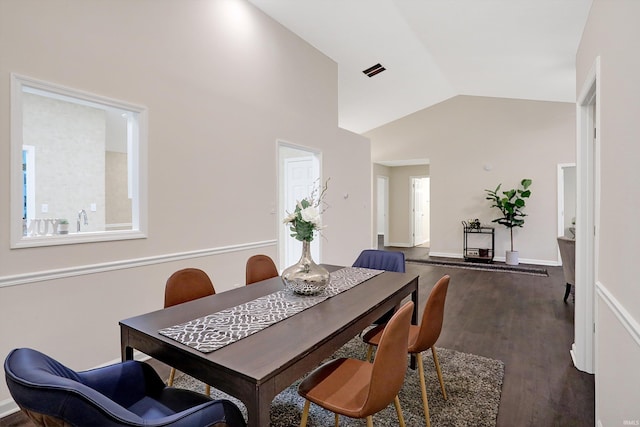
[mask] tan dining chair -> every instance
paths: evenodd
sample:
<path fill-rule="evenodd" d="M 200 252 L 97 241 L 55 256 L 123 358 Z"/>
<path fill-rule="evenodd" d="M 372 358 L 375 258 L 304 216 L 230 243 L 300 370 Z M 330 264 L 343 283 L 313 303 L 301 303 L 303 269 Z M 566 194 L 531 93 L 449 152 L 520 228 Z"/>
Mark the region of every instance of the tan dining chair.
<path fill-rule="evenodd" d="M 173 273 L 168 279 L 165 287 L 164 306 L 165 308 L 180 304 L 211 295 L 215 295 L 215 288 L 209 276 L 202 270 L 195 268 L 184 268 Z M 172 386 L 174 381 L 176 370 L 172 366 L 167 385 Z M 206 383 L 205 388 L 206 395 L 210 395 L 210 386 Z"/>
<path fill-rule="evenodd" d="M 247 285 L 279 276 L 275 263 L 269 256 L 260 254 L 252 256 L 247 260 L 246 267 L 246 285 Z"/>
<path fill-rule="evenodd" d="M 445 400 L 447 396 L 435 346 L 442 329 L 445 300 L 451 276 L 444 275 L 436 284 L 431 291 L 425 307 L 420 325 L 410 325 L 409 335 L 408 353 L 416 355 L 418 366 L 422 398 L 427 427 L 431 426 L 430 421 L 423 362 L 422 357 L 422 352 L 431 349 L 442 393 Z M 369 346 L 366 360 L 370 359 L 374 347 L 379 345 L 385 330 L 388 326 L 380 325 L 364 334 L 363 339 Z"/>
<path fill-rule="evenodd" d="M 298 393 L 306 399 L 300 426 L 305 427 L 311 402 L 335 413 L 335 426 L 338 426 L 339 414 L 358 419 L 366 418 L 367 426 L 373 427 L 372 415 L 387 407 L 393 401 L 401 427 L 405 426 L 398 395 L 403 384 L 405 375 L 409 332 L 409 327 L 414 306 L 413 302 L 408 302 L 395 313 L 388 323 L 385 331 L 381 334 L 378 351 L 372 363 L 352 358 L 341 358 L 330 361 L 313 370 L 299 385 Z"/>

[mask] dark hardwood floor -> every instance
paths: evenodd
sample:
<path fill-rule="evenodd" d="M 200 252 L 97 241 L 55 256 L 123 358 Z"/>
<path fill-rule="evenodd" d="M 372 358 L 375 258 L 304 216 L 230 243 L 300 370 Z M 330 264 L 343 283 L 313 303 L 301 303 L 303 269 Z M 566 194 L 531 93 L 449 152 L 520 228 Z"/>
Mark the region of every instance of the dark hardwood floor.
<path fill-rule="evenodd" d="M 420 275 L 420 300 L 422 305 L 436 281 L 444 274 L 449 274 L 451 278 L 445 309 L 443 332 L 436 345 L 501 360 L 505 363 L 505 374 L 498 417 L 497 427 L 595 426 L 594 377 L 576 370 L 573 366 L 569 352 L 573 339 L 573 326 L 574 306 L 570 299 L 568 304 L 563 303 L 564 283 L 561 267 L 548 267 L 549 278 L 509 272 L 494 272 L 407 263 L 407 270 Z M 32 424 L 18 413 L 0 420 L 0 426 L 24 427 Z M 162 375 L 166 375 L 166 367 L 161 367 Z"/>
<path fill-rule="evenodd" d="M 574 337 L 573 320 L 574 306 L 570 298 L 567 304 L 563 303 L 564 281 L 561 267 L 548 267 L 549 278 L 516 273 L 479 271 L 408 263 L 407 268 L 420 274 L 421 302 L 426 301 L 428 293 L 438 279 L 444 274 L 449 274 L 451 278 L 445 309 L 443 331 L 437 343 L 438 346 L 501 360 L 505 363 L 505 374 L 498 417 L 497 427 L 534 426 L 595 426 L 594 376 L 574 369 L 569 351 Z"/>

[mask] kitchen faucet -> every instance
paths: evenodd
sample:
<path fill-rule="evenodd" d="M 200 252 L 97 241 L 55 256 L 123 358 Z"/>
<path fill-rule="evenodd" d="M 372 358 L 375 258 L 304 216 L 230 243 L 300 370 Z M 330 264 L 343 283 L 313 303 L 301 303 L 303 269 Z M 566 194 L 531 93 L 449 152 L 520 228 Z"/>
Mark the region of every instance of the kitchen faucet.
<path fill-rule="evenodd" d="M 84 225 L 88 225 L 88 220 L 86 211 L 83 209 L 82 209 L 78 212 L 77 225 L 77 232 L 80 232 L 81 230 L 81 218 L 84 217 Z"/>

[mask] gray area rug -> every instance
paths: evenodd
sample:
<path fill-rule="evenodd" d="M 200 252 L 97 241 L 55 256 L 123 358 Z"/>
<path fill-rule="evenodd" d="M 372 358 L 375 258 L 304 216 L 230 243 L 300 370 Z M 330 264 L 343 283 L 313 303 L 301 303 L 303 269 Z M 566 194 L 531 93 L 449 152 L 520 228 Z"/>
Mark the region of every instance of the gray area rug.
<path fill-rule="evenodd" d="M 428 399 L 432 426 L 479 427 L 494 427 L 496 423 L 504 373 L 504 363 L 496 360 L 443 348 L 437 348 L 438 355 L 449 400 L 443 399 L 430 350 L 423 354 Z M 271 426 L 276 427 L 299 426 L 304 400 L 297 394 L 297 382 L 276 396 L 271 407 Z M 403 388 L 399 395 L 405 421 L 408 427 L 424 426 L 425 422 L 417 370 L 408 369 Z M 311 403 L 308 426 L 334 426 L 334 414 Z M 363 359 L 366 352 L 366 346 L 357 336 L 331 357 L 350 357 Z M 378 427 L 385 426 L 394 427 L 398 425 L 398 420 L 393 403 L 384 410 L 373 416 L 374 425 Z M 204 392 L 204 383 L 182 374 L 176 377 L 174 386 Z M 211 397 L 229 399 L 238 405 L 246 419 L 246 409 L 242 402 L 212 387 Z M 366 426 L 365 420 L 358 420 L 340 416 L 340 426 Z"/>

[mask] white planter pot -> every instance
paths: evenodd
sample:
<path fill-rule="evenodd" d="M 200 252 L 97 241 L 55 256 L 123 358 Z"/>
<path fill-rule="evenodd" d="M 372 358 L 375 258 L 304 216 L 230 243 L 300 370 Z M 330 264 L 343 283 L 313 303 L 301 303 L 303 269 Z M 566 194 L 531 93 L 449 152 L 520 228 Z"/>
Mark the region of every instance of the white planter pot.
<path fill-rule="evenodd" d="M 506 264 L 509 265 L 518 265 L 519 263 L 519 255 L 518 251 L 506 251 Z"/>

